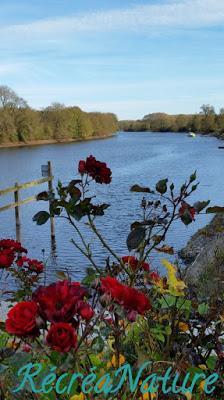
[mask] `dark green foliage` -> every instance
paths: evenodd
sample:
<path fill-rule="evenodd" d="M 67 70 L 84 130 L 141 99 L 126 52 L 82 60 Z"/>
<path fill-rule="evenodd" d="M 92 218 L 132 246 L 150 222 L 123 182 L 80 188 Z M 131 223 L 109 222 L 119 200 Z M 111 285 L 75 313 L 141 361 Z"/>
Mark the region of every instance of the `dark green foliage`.
<path fill-rule="evenodd" d="M 127 246 L 129 251 L 136 249 L 138 249 L 138 248 L 141 244 L 145 238 L 145 234 L 146 232 L 144 228 L 140 227 L 133 229 L 129 234 L 127 240 Z"/>
<path fill-rule="evenodd" d="M 50 214 L 48 212 L 44 211 L 42 211 L 38 212 L 33 218 L 33 221 L 37 223 L 37 225 L 42 225 L 46 223 L 50 217 Z"/>
<path fill-rule="evenodd" d="M 168 179 L 162 179 L 164 180 L 160 180 L 156 185 L 156 189 L 158 193 L 159 192 L 161 194 L 165 194 L 167 190 L 167 185 Z"/>

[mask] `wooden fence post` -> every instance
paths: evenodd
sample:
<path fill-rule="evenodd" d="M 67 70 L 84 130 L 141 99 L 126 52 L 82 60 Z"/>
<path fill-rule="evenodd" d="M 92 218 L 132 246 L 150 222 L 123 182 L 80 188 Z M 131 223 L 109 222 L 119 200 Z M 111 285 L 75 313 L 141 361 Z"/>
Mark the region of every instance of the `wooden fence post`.
<path fill-rule="evenodd" d="M 16 237 L 17 241 L 21 242 L 21 227 L 20 216 L 20 212 L 19 205 L 16 205 L 15 208 L 15 213 L 16 231 Z M 14 197 L 15 203 L 19 203 L 20 198 L 19 193 L 18 182 L 16 182 L 15 185 Z"/>
<path fill-rule="evenodd" d="M 50 223 L 51 235 L 51 239 L 55 240 L 55 224 L 54 217 L 50 217 Z M 52 168 L 51 161 L 48 161 L 48 177 L 52 177 Z M 51 194 L 53 191 L 53 186 L 52 179 L 48 181 L 48 190 Z M 51 199 L 50 202 L 48 203 L 51 203 Z"/>

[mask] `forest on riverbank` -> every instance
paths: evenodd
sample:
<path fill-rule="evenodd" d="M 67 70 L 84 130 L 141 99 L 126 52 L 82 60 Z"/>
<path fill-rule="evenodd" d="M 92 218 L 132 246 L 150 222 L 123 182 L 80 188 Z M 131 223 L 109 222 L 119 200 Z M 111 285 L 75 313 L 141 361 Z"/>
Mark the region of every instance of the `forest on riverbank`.
<path fill-rule="evenodd" d="M 216 113 L 214 107 L 208 104 L 204 104 L 201 108 L 200 112 L 196 114 L 186 114 L 172 115 L 164 113 L 153 113 L 146 115 L 140 120 L 125 120 L 119 122 L 119 126 L 120 130 L 136 132 L 143 131 L 166 132 L 187 132 L 192 131 L 197 133 L 206 134 L 211 134 L 220 138 L 224 138 L 224 108 L 220 109 L 219 113 Z"/>
<path fill-rule="evenodd" d="M 76 139 L 85 139 L 93 137 L 109 136 L 118 130 L 118 123 L 116 115 L 112 113 L 89 112 L 89 113 L 82 111 L 78 106 L 66 107 L 62 104 L 58 103 L 54 103 L 42 110 L 35 110 L 31 108 L 25 100 L 17 95 L 13 90 L 6 86 L 0 86 L 0 144 L 21 143 L 28 143 L 34 141 L 49 140 L 60 141 Z"/>

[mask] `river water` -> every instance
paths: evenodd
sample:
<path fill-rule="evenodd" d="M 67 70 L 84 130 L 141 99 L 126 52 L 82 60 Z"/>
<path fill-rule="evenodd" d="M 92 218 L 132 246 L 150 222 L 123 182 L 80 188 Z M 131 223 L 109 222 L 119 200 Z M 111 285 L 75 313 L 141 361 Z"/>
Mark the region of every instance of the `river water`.
<path fill-rule="evenodd" d="M 96 140 L 64 144 L 56 144 L 31 147 L 0 149 L 0 189 L 8 187 L 17 181 L 21 183 L 41 177 L 41 165 L 51 160 L 56 183 L 58 179 L 65 183 L 76 177 L 78 161 L 92 154 L 98 159 L 107 162 L 113 173 L 113 179 L 111 185 L 94 185 L 93 190 L 99 199 L 110 203 L 111 207 L 106 212 L 106 216 L 98 218 L 98 224 L 111 246 L 120 255 L 127 255 L 126 238 L 131 222 L 136 219 L 142 194 L 129 192 L 130 186 L 136 183 L 152 187 L 158 180 L 166 177 L 173 180 L 176 185 L 181 185 L 190 174 L 196 169 L 200 185 L 192 200 L 210 199 L 212 204 L 224 205 L 224 152 L 217 147 L 223 143 L 215 138 L 199 136 L 193 139 L 184 134 L 170 133 L 126 133 L 120 132 L 116 136 L 103 140 Z M 52 250 L 49 224 L 42 226 L 36 226 L 32 219 L 33 214 L 47 207 L 43 201 L 25 205 L 21 207 L 22 230 L 22 242 L 29 250 L 30 256 L 42 259 L 43 255 L 47 261 L 47 278 L 53 280 L 55 276 L 55 270 L 68 270 L 73 279 L 80 279 L 84 275 L 85 269 L 89 264 L 70 242 L 70 238 L 75 238 L 75 234 L 67 222 L 61 219 L 56 221 L 56 248 Z M 167 240 L 168 244 L 175 245 L 176 250 L 181 249 L 194 232 L 203 226 L 210 220 L 212 216 L 204 215 L 198 217 L 196 221 L 186 228 L 180 221 L 172 229 Z M 14 210 L 10 210 L 0 213 L 0 237 L 15 238 Z M 94 255 L 99 265 L 105 265 L 106 253 L 93 237 L 89 234 L 86 226 L 81 221 L 80 226 L 94 247 Z M 25 198 L 46 189 L 46 184 L 35 188 L 23 191 L 20 197 Z M 13 201 L 12 195 L 0 197 L 0 206 Z M 153 255 L 152 263 L 160 270 L 160 259 L 159 255 Z"/>

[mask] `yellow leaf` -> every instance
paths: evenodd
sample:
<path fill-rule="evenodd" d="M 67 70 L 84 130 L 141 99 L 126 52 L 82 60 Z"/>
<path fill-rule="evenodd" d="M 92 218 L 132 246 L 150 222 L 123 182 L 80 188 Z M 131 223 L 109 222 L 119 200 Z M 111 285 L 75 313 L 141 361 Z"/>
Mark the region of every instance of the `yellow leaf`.
<path fill-rule="evenodd" d="M 203 370 L 207 370 L 207 369 L 206 365 L 202 364 L 198 366 L 199 368 Z"/>
<path fill-rule="evenodd" d="M 121 367 L 125 362 L 125 358 L 124 356 L 120 354 L 119 356 L 119 360 L 118 362 L 117 355 L 114 354 L 112 357 L 111 362 L 107 363 L 107 367 L 109 368 L 112 367 L 117 368 L 118 366 Z"/>
<path fill-rule="evenodd" d="M 186 288 L 186 284 L 176 276 L 177 272 L 177 270 L 175 266 L 168 261 L 166 260 L 162 260 L 162 264 L 164 265 L 167 270 L 168 273 L 167 282 L 169 288 L 167 291 L 171 294 L 175 296 L 183 296 L 184 294 L 184 289 Z"/>
<path fill-rule="evenodd" d="M 7 346 L 8 347 L 13 349 L 17 349 L 17 346 L 18 344 L 15 340 L 11 339 L 9 341 L 8 339 Z"/>
<path fill-rule="evenodd" d="M 85 397 L 83 393 L 81 393 L 76 395 L 75 395 L 70 398 L 70 400 L 85 400 Z"/>
<path fill-rule="evenodd" d="M 99 383 L 98 384 L 97 386 L 100 390 L 102 388 L 106 381 L 106 378 L 105 378 Z"/>
<path fill-rule="evenodd" d="M 161 277 L 160 279 L 153 282 L 154 286 L 156 286 L 160 293 L 164 293 L 167 291 L 164 289 L 164 285 L 163 280 Z"/>
<path fill-rule="evenodd" d="M 112 351 L 113 351 L 113 347 L 114 339 L 108 339 L 107 344 L 108 342 L 108 345 L 111 350 Z"/>
<path fill-rule="evenodd" d="M 224 322 L 224 315 L 222 315 L 224 314 L 220 315 L 220 320 L 223 324 Z"/>
<path fill-rule="evenodd" d="M 180 331 L 185 332 L 189 330 L 189 328 L 188 324 L 183 322 L 179 322 L 178 326 Z"/>
<path fill-rule="evenodd" d="M 188 392 L 185 392 L 184 394 L 187 399 L 187 400 L 191 400 L 192 398 L 192 394 L 189 390 Z"/>
<path fill-rule="evenodd" d="M 142 394 L 140 398 L 138 399 L 141 400 L 150 400 L 150 395 L 147 391 L 147 393 Z M 144 388 L 144 390 L 148 389 L 148 385 L 145 385 Z M 140 381 L 139 383 L 141 386 L 142 382 L 142 381 Z"/>
<path fill-rule="evenodd" d="M 207 381 L 204 380 L 202 381 L 201 381 L 199 385 L 199 389 L 200 391 L 204 391 L 205 382 Z"/>

